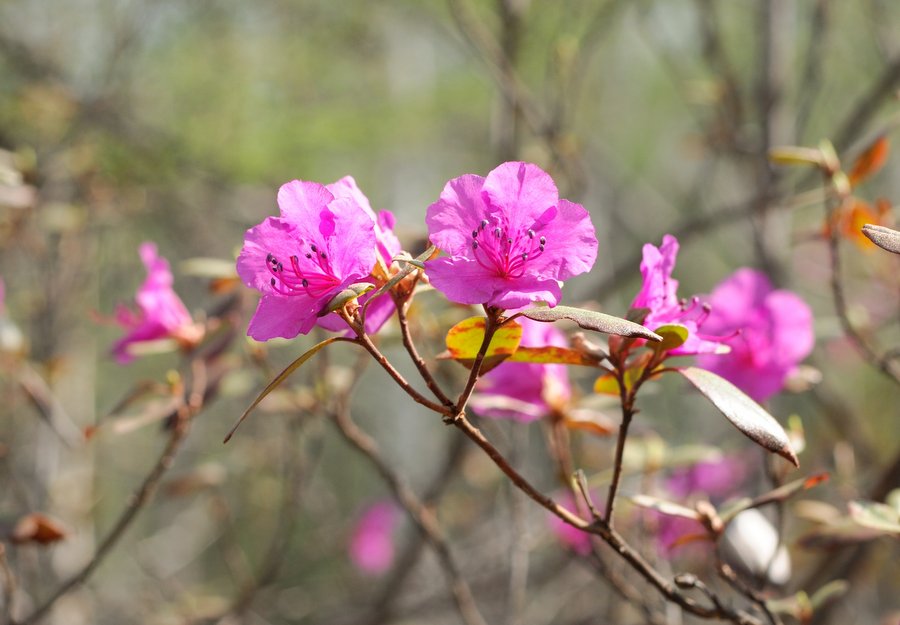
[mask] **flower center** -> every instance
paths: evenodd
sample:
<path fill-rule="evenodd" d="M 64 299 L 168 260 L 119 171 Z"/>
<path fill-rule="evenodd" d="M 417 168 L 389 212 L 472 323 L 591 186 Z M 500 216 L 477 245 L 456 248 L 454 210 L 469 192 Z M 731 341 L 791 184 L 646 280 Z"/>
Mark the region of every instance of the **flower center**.
<path fill-rule="evenodd" d="M 334 275 L 329 258 L 325 251 L 320 251 L 315 244 L 310 244 L 308 250 L 301 256 L 291 255 L 286 264 L 271 253 L 267 255 L 266 263 L 268 271 L 272 274 L 270 281 L 271 286 L 276 293 L 287 296 L 304 295 L 319 297 L 330 291 L 342 282 Z"/>
<path fill-rule="evenodd" d="M 533 228 L 514 230 L 504 221 L 496 221 L 493 228 L 488 228 L 490 222 L 484 218 L 476 230 L 472 231 L 471 244 L 475 260 L 485 269 L 505 278 L 518 278 L 524 276 L 526 264 L 542 255 L 548 242 L 545 236 L 538 237 Z"/>

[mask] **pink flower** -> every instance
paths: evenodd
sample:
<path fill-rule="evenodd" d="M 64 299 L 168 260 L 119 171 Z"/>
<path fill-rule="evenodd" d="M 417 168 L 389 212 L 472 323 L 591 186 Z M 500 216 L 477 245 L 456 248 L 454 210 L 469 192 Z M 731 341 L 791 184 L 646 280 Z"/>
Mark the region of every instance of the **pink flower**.
<path fill-rule="evenodd" d="M 560 199 L 552 177 L 535 165 L 519 162 L 506 162 L 490 172 L 486 178 L 470 174 L 448 181 L 438 201 L 428 208 L 426 219 L 431 242 L 449 255 L 425 263 L 432 284 L 452 301 L 464 304 L 484 304 L 503 309 L 521 308 L 539 300 L 555 306 L 561 298 L 561 282 L 591 269 L 597 254 L 597 239 L 588 212 L 580 205 Z"/>
<path fill-rule="evenodd" d="M 377 254 L 377 261 L 383 263 L 385 271 L 389 273 L 392 261 L 402 250 L 399 240 L 394 233 L 395 218 L 390 211 L 383 210 L 376 214 L 372 209 L 368 199 L 358 187 L 353 177 L 347 176 L 325 187 L 337 198 L 347 198 L 352 200 L 366 212 L 374 223 Z M 367 308 L 365 329 L 368 334 L 375 334 L 394 313 L 396 309 L 393 298 L 386 292 L 374 300 Z M 328 330 L 339 331 L 347 329 L 347 324 L 336 315 L 327 315 L 318 319 L 318 325 Z M 371 292 L 359 298 L 360 304 L 364 304 L 371 298 Z M 372 279 L 362 281 L 376 283 Z"/>
<path fill-rule="evenodd" d="M 469 404 L 478 414 L 488 417 L 513 419 L 520 422 L 531 422 L 566 406 L 572 397 L 566 365 L 505 362 L 486 374 L 479 380 L 476 392 Z M 530 347 L 556 346 L 567 347 L 565 335 L 550 324 L 538 322 L 525 318 L 517 318 L 517 322 L 522 326 L 523 331 L 520 345 Z"/>
<path fill-rule="evenodd" d="M 689 355 L 703 353 L 717 353 L 729 350 L 718 337 L 701 334 L 700 330 L 709 314 L 708 307 L 701 305 L 699 298 L 695 297 L 688 303 L 677 298 L 678 281 L 671 277 L 674 269 L 679 246 L 677 239 L 670 235 L 664 235 L 662 244 L 659 248 L 649 243 L 643 246 L 643 259 L 640 267 L 643 279 L 642 287 L 632 304 L 632 308 L 637 309 L 643 308 L 649 310 L 643 324 L 652 330 L 668 324 L 681 324 L 689 330 L 689 337 L 683 345 L 669 352 L 673 355 Z"/>
<path fill-rule="evenodd" d="M 400 519 L 399 510 L 393 503 L 386 501 L 380 501 L 369 506 L 362 513 L 353 531 L 349 547 L 349 554 L 353 563 L 361 572 L 371 575 L 379 575 L 385 573 L 392 565 L 394 558 L 394 546 L 393 533 Z"/>
<path fill-rule="evenodd" d="M 194 324 L 192 318 L 181 300 L 172 288 L 173 278 L 168 261 L 158 255 L 156 244 L 149 242 L 145 242 L 139 246 L 139 254 L 149 274 L 135 295 L 138 311 L 120 304 L 115 312 L 115 321 L 128 331 L 126 335 L 115 343 L 112 351 L 119 363 L 128 363 L 135 357 L 129 350 L 131 345 L 139 343 L 169 338 L 174 338 L 186 344 L 195 344 L 200 338 L 203 330 Z"/>
<path fill-rule="evenodd" d="M 278 337 L 289 338 L 308 333 L 317 322 L 319 313 L 336 294 L 351 284 L 367 280 L 376 262 L 376 237 L 372 218 L 353 193 L 336 195 L 326 187 L 317 183 L 296 180 L 285 184 L 279 190 L 277 198 L 281 216 L 268 218 L 246 232 L 244 246 L 237 260 L 237 270 L 245 284 L 260 291 L 262 296 L 248 329 L 248 336 L 261 341 Z"/>
<path fill-rule="evenodd" d="M 785 290 L 775 290 L 764 273 L 748 268 L 742 268 L 718 285 L 710 296 L 711 313 L 704 327 L 716 333 L 733 335 L 727 341 L 732 350 L 728 354 L 702 356 L 697 364 L 729 380 L 759 402 L 764 401 L 782 389 L 787 376 L 812 350 L 814 343 L 811 309 L 795 294 Z"/>
<path fill-rule="evenodd" d="M 548 515 L 548 522 L 552 531 L 560 542 L 577 554 L 584 556 L 592 553 L 591 534 L 583 531 L 566 523 L 554 514 Z M 572 512 L 577 514 L 577 509 L 575 501 L 570 493 L 564 493 L 560 499 L 560 505 Z"/>

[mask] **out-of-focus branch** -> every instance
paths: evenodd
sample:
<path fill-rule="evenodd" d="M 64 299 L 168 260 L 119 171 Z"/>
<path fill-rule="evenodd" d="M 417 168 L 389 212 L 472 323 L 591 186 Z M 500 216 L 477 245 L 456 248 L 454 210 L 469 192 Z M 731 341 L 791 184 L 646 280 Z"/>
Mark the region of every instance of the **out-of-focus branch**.
<path fill-rule="evenodd" d="M 191 418 L 202 409 L 207 393 L 206 363 L 198 360 L 192 363 L 193 377 L 192 389 L 186 395 L 185 400 L 172 416 L 169 438 L 161 454 L 137 490 L 105 539 L 101 542 L 90 561 L 78 572 L 67 580 L 30 614 L 20 621 L 15 621 L 16 625 L 31 625 L 43 619 L 58 600 L 72 590 L 85 582 L 101 564 L 114 548 L 138 515 L 151 498 L 165 472 L 170 468 L 190 429 Z"/>
<path fill-rule="evenodd" d="M 369 619 L 365 621 L 366 625 L 379 625 L 387 620 L 392 615 L 399 591 L 412 572 L 426 539 L 422 533 L 416 533 L 399 557 L 392 573 L 382 587 L 377 599 L 373 601 Z M 453 473 L 463 458 L 467 446 L 464 438 L 453 435 L 448 454 L 443 465 L 425 489 L 422 498 L 423 505 L 429 508 L 433 508 L 449 484 Z"/>
<path fill-rule="evenodd" d="M 3 604 L 2 621 L 3 625 L 11 623 L 13 618 L 14 611 L 14 607 L 13 603 L 15 595 L 16 585 L 16 579 L 9 565 L 6 554 L 6 549 L 4 544 L 0 543 L 0 581 L 3 589 L 2 596 Z"/>
<path fill-rule="evenodd" d="M 406 482 L 387 462 L 382 456 L 375 440 L 356 425 L 351 418 L 349 405 L 350 391 L 339 396 L 332 420 L 342 435 L 352 446 L 369 460 L 388 485 L 397 500 L 409 515 L 419 531 L 434 550 L 451 586 L 451 590 L 460 615 L 467 625 L 487 625 L 478 609 L 471 591 L 451 551 L 441 528 L 434 513 L 421 502 Z"/>

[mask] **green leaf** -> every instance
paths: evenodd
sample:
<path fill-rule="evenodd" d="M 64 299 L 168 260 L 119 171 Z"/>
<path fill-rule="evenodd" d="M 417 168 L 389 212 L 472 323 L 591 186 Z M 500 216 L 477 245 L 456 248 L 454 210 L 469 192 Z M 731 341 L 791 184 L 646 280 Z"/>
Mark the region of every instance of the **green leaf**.
<path fill-rule="evenodd" d="M 373 300 L 377 297 L 388 291 L 411 273 L 418 268 L 424 268 L 424 261 L 428 260 L 433 255 L 437 248 L 433 244 L 415 259 L 408 259 L 394 258 L 393 260 L 406 265 L 403 268 L 375 292 L 369 301 Z"/>
<path fill-rule="evenodd" d="M 344 289 L 334 296 L 317 316 L 322 317 L 332 312 L 339 310 L 348 302 L 359 297 L 369 291 L 376 287 L 371 283 L 363 282 L 349 285 L 346 289 Z"/>
<path fill-rule="evenodd" d="M 353 339 L 342 337 L 330 337 L 314 346 L 291 363 L 269 383 L 248 408 L 244 412 L 222 442 L 226 443 L 230 440 L 237 429 L 262 400 L 280 385 L 296 370 L 306 362 L 319 351 L 326 346 L 335 342 L 342 341 L 353 342 Z"/>
<path fill-rule="evenodd" d="M 871 501 L 851 501 L 848 505 L 851 518 L 858 524 L 864 527 L 892 534 L 900 534 L 900 513 L 889 505 L 883 503 Z"/>
<path fill-rule="evenodd" d="M 660 352 L 667 351 L 678 348 L 685 343 L 689 335 L 689 331 L 687 327 L 679 324 L 668 324 L 656 328 L 655 332 L 662 337 L 662 341 L 653 345 L 654 349 Z"/>
<path fill-rule="evenodd" d="M 635 338 L 642 338 L 654 341 L 661 341 L 662 337 L 639 324 L 617 317 L 593 311 L 565 306 L 557 306 L 553 308 L 545 307 L 528 309 L 517 314 L 533 320 L 543 322 L 553 322 L 565 319 L 573 321 L 581 328 L 609 334 Z"/>
<path fill-rule="evenodd" d="M 799 462 L 790 444 L 787 434 L 777 420 L 758 404 L 730 382 L 709 371 L 694 367 L 685 367 L 676 369 L 716 406 L 723 415 L 738 429 L 753 441 L 772 452 L 782 456 L 798 467 Z"/>
<path fill-rule="evenodd" d="M 484 339 L 485 329 L 485 317 L 471 317 L 458 323 L 449 330 L 446 337 L 447 356 L 469 367 L 473 365 Z M 494 334 L 485 356 L 481 371 L 485 372 L 498 365 L 513 354 L 517 349 L 521 340 L 522 332 L 522 327 L 513 321 L 508 321 L 498 329 Z"/>
<path fill-rule="evenodd" d="M 876 245 L 887 251 L 900 255 L 900 232 L 883 226 L 867 224 L 862 229 L 862 233 Z"/>

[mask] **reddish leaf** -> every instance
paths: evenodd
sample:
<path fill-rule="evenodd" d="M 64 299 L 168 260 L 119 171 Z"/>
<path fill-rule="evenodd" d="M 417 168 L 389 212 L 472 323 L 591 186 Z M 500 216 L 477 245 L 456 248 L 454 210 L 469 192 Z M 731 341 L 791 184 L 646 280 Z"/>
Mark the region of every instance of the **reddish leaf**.
<path fill-rule="evenodd" d="M 889 152 L 889 142 L 887 138 L 882 135 L 866 148 L 866 149 L 857 159 L 848 177 L 851 185 L 855 186 L 881 169 L 884 165 L 887 159 Z"/>
<path fill-rule="evenodd" d="M 47 545 L 65 539 L 69 534 L 60 523 L 40 513 L 31 513 L 18 520 L 10 536 L 10 540 L 14 543 L 19 544 L 34 543 L 42 545 Z"/>
<path fill-rule="evenodd" d="M 796 466 L 800 465 L 790 444 L 787 434 L 777 420 L 758 404 L 730 382 L 709 371 L 694 367 L 676 369 L 716 406 L 723 415 L 736 427 L 753 441 L 772 452 L 779 454 Z"/>

